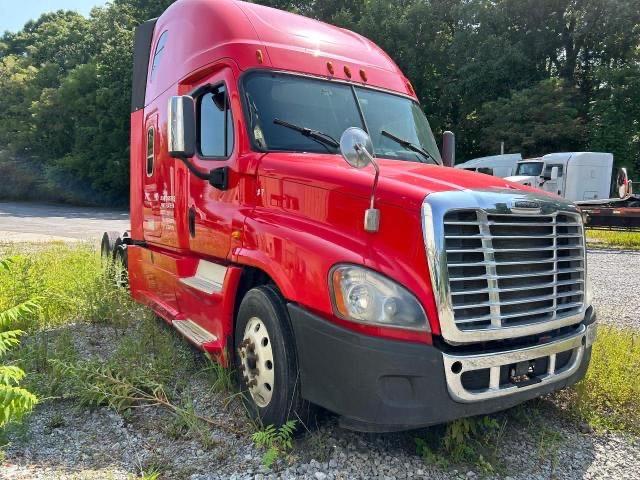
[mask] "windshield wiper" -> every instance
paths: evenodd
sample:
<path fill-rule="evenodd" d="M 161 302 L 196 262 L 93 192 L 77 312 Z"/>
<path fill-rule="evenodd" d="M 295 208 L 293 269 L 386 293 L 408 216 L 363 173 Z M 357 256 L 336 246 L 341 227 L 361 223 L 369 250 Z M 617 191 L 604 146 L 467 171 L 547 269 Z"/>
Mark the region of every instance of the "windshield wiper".
<path fill-rule="evenodd" d="M 394 141 L 403 147 L 409 150 L 419 154 L 427 160 L 432 160 L 436 164 L 440 164 L 433 156 L 426 151 L 412 143 L 408 141 L 398 137 L 382 129 L 381 134 L 384 136 Z"/>
<path fill-rule="evenodd" d="M 312 139 L 321 143 L 326 147 L 328 145 L 336 149 L 339 148 L 339 143 L 332 137 L 330 135 L 320 131 L 311 129 L 306 127 L 302 127 L 276 118 L 273 123 L 290 129 L 296 131 L 300 133 L 304 136 Z"/>

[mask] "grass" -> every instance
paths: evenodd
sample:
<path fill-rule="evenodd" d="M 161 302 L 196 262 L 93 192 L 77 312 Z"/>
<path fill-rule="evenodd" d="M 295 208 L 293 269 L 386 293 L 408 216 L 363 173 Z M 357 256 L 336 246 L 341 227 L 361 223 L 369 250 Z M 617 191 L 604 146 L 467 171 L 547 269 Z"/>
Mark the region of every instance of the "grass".
<path fill-rule="evenodd" d="M 585 378 L 572 389 L 567 392 L 570 408 L 581 418 L 587 421 L 596 428 L 629 431 L 640 435 L 640 382 L 637 375 L 640 370 L 640 334 L 634 331 L 600 326 L 598 337 L 593 347 L 590 367 Z"/>
<path fill-rule="evenodd" d="M 37 298 L 40 309 L 35 315 L 26 316 L 20 328 L 29 331 L 43 330 L 80 321 L 87 322 L 106 322 L 112 325 L 126 325 L 141 312 L 141 308 L 137 307 L 130 298 L 126 290 L 114 288 L 111 281 L 104 275 L 99 256 L 91 245 L 83 244 L 72 246 L 61 243 L 54 243 L 44 247 L 33 247 L 22 245 L 15 245 L 3 248 L 2 257 L 12 259 L 11 274 L 0 277 L 0 311 L 30 299 Z"/>
<path fill-rule="evenodd" d="M 640 231 L 633 232 L 627 231 L 601 230 L 588 229 L 586 232 L 588 246 L 593 247 L 599 247 L 616 248 L 640 250 Z"/>
<path fill-rule="evenodd" d="M 194 408 L 190 390 L 192 378 L 199 377 L 208 383 L 211 392 L 224 395 L 232 386 L 231 374 L 192 348 L 146 308 L 132 301 L 127 290 L 115 286 L 112 278 L 105 274 L 99 255 L 91 245 L 50 244 L 45 246 L 15 245 L 2 247 L 2 258 L 12 258 L 10 275 L 0 276 L 0 309 L 36 297 L 41 308 L 22 319 L 20 327 L 29 333 L 22 345 L 11 353 L 10 361 L 27 371 L 26 384 L 45 401 L 67 398 L 86 408 L 107 406 L 128 416 L 137 407 L 159 407 L 174 418 L 168 421 L 177 437 L 193 439 L 206 449 L 215 448 L 216 442 L 212 436 L 212 427 L 239 433 L 236 428 L 203 415 Z M 92 332 L 91 328 L 100 328 L 98 335 L 81 338 L 85 331 Z M 55 428 L 60 422 L 56 420 L 50 427 Z"/>

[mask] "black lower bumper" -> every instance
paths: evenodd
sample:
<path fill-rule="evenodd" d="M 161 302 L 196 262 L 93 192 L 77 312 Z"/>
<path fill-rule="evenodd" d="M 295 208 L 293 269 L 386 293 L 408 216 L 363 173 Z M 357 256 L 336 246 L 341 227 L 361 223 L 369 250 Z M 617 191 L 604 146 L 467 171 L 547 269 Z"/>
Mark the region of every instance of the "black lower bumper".
<path fill-rule="evenodd" d="M 445 375 L 442 351 L 433 346 L 382 339 L 359 334 L 333 324 L 293 304 L 288 304 L 289 311 L 295 334 L 301 379 L 301 393 L 304 398 L 341 416 L 341 425 L 354 430 L 379 432 L 405 430 L 442 423 L 459 418 L 499 411 L 575 383 L 584 376 L 590 359 L 591 347 L 586 348 L 579 367 L 572 375 L 560 380 L 506 396 L 468 403 L 455 402 L 449 394 Z"/>

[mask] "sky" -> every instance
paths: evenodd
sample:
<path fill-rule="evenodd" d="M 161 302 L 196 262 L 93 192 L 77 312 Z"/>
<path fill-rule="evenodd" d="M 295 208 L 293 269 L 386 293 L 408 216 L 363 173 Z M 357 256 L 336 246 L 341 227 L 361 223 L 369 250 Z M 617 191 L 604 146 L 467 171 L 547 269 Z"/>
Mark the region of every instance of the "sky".
<path fill-rule="evenodd" d="M 14 32 L 20 30 L 27 21 L 38 18 L 41 14 L 62 9 L 65 10 L 74 10 L 86 16 L 94 6 L 100 6 L 106 3 L 106 0 L 0 0 L 0 35 L 6 30 Z"/>

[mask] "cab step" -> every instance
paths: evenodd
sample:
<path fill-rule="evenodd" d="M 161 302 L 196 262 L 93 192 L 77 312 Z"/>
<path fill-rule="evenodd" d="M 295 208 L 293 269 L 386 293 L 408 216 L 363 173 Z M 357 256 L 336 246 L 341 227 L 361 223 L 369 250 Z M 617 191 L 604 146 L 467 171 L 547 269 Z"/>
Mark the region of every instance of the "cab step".
<path fill-rule="evenodd" d="M 201 347 L 205 344 L 214 343 L 218 341 L 217 337 L 190 319 L 186 319 L 182 320 L 176 320 L 172 321 L 172 325 L 184 336 L 194 344 Z"/>
<path fill-rule="evenodd" d="M 186 285 L 194 289 L 210 295 L 221 292 L 223 287 L 225 278 L 228 268 L 224 266 L 202 260 L 199 260 L 195 276 L 179 279 L 182 284 Z"/>

